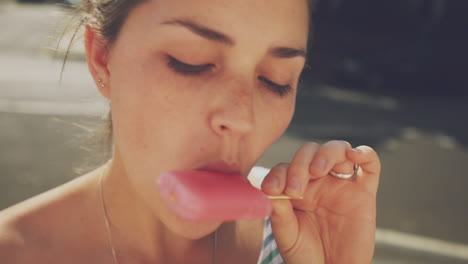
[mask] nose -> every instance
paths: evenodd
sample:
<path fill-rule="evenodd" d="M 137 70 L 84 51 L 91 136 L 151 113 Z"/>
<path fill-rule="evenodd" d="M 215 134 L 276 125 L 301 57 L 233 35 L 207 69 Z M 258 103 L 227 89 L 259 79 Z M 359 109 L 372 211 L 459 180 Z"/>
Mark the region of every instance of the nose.
<path fill-rule="evenodd" d="M 217 93 L 215 101 L 211 110 L 210 119 L 210 125 L 212 130 L 217 134 L 221 136 L 237 136 L 239 137 L 248 133 L 253 129 L 255 117 L 254 112 L 254 85 L 246 80 L 229 80 L 225 86 L 217 88 Z"/>

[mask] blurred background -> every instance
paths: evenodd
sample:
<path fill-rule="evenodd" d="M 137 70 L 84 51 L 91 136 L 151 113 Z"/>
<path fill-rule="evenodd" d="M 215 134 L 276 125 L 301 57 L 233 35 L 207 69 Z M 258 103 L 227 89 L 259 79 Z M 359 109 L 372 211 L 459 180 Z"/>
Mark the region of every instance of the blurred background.
<path fill-rule="evenodd" d="M 294 120 L 287 132 L 261 159 L 260 165 L 270 167 L 282 161 L 290 161 L 297 148 L 305 141 L 348 140 L 354 145 L 364 144 L 372 146 L 379 152 L 383 165 L 378 203 L 378 228 L 374 264 L 395 263 L 468 263 L 468 168 L 468 78 L 468 17 L 468 0 L 352 0 L 319 0 L 313 20 L 314 38 L 310 51 L 309 66 L 304 72 Z M 98 163 L 89 147 L 99 144 L 92 136 L 98 132 L 108 108 L 106 102 L 99 96 L 87 71 L 81 37 L 72 48 L 60 83 L 63 55 L 71 35 L 66 33 L 58 52 L 54 52 L 60 32 L 69 21 L 69 6 L 80 1 L 0 0 L 0 210 L 67 181 L 78 175 L 77 169 Z"/>

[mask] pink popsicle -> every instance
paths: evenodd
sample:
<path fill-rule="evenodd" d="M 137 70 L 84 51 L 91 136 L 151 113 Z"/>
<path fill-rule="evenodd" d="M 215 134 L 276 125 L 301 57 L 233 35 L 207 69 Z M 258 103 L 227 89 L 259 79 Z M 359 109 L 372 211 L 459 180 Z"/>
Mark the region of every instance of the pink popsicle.
<path fill-rule="evenodd" d="M 176 213 L 183 218 L 194 221 L 220 221 L 249 220 L 262 219 L 270 215 L 272 208 L 271 201 L 260 191 L 252 186 L 248 180 L 240 175 L 232 174 L 228 174 L 206 171 L 173 171 L 161 174 L 157 181 L 158 183 L 161 196 L 169 206 Z"/>

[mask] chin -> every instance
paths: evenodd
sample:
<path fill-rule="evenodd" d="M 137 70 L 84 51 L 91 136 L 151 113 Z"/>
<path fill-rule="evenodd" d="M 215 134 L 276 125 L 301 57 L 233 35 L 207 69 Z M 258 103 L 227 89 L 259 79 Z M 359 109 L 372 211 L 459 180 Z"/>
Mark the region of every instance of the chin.
<path fill-rule="evenodd" d="M 207 236 L 213 233 L 217 229 L 218 229 L 222 222 L 199 222 L 189 221 L 181 218 L 175 215 L 174 219 L 170 219 L 169 223 L 165 223 L 166 227 L 172 232 L 178 235 L 178 236 L 193 240 L 197 240 Z"/>
<path fill-rule="evenodd" d="M 223 222 L 205 222 L 193 221 L 187 220 L 179 216 L 167 207 L 159 208 L 159 212 L 163 212 L 158 216 L 163 225 L 172 233 L 184 238 L 194 240 L 200 239 L 209 235 L 215 231 Z"/>

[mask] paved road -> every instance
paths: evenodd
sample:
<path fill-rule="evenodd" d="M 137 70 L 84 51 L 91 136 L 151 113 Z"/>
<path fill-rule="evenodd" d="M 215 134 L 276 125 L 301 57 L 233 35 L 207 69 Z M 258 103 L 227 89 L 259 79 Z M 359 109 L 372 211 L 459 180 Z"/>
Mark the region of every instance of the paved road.
<path fill-rule="evenodd" d="M 468 185 L 465 166 L 468 160 L 468 125 L 460 120 L 468 111 L 466 98 L 440 97 L 410 97 L 404 94 L 395 94 L 391 96 L 364 93 L 339 87 L 321 85 L 304 88 L 298 100 L 297 115 L 286 135 L 277 142 L 260 161 L 260 165 L 271 167 L 278 162 L 289 160 L 303 141 L 322 141 L 334 138 L 349 140 L 353 144 L 369 144 L 377 149 L 383 162 L 383 170 L 378 201 L 378 225 L 381 230 L 391 230 L 440 240 L 418 240 L 413 237 L 387 236 L 379 232 L 375 264 L 396 263 L 468 263 L 468 257 L 460 260 L 426 252 L 431 251 L 453 256 L 468 248 L 459 246 L 468 245 L 468 211 L 467 207 L 468 197 L 464 187 Z M 73 169 L 84 163 L 89 155 L 83 142 L 91 129 L 101 122 L 99 116 L 105 113 L 106 103 L 98 96 L 86 71 L 86 66 L 80 58 L 80 49 L 75 49 L 76 56 L 68 64 L 62 85 L 57 83 L 60 73 L 60 61 L 51 59 L 50 53 L 41 48 L 49 43 L 46 37 L 51 34 L 58 9 L 50 6 L 3 4 L 0 8 L 0 63 L 0 147 L 0 209 L 64 182 L 77 175 Z"/>

